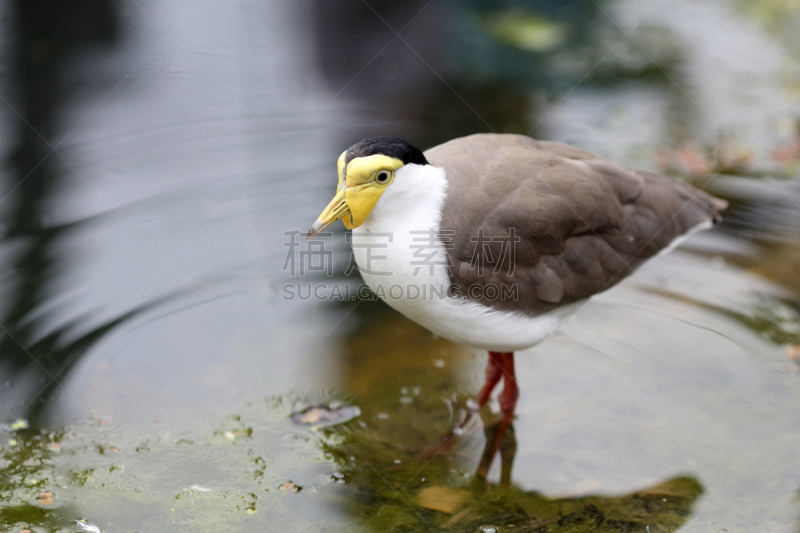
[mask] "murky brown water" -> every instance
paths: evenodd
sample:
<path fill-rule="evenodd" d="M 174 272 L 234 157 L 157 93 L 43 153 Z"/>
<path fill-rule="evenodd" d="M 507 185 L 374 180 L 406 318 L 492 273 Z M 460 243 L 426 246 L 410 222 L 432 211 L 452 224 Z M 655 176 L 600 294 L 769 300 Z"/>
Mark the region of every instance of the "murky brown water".
<path fill-rule="evenodd" d="M 63 532 L 98 527 L 103 531 L 519 531 L 797 531 L 800 446 L 800 216 L 797 28 L 800 11 L 784 2 L 517 2 L 506 10 L 475 1 L 392 2 L 182 2 L 166 4 L 96 0 L 66 10 L 20 8 L 25 2 L 2 3 L 0 82 L 0 215 L 2 219 L 0 337 L 0 530 Z M 305 232 L 335 187 L 335 161 L 342 150 L 362 137 L 390 133 L 425 148 L 457 135 L 494 129 L 568 142 L 627 164 L 678 175 L 732 202 L 725 222 L 584 305 L 557 335 L 516 359 L 522 391 L 512 433 L 485 484 L 472 479 L 497 410 L 490 402 L 449 455 L 422 460 L 416 452 L 452 426 L 481 385 L 486 355 L 439 339 L 375 301 L 308 298 L 307 287 L 357 288 L 359 276 L 344 277 L 350 255 L 341 229 L 324 242 L 331 273 L 302 264 L 306 243 L 292 249 L 290 232 Z"/>

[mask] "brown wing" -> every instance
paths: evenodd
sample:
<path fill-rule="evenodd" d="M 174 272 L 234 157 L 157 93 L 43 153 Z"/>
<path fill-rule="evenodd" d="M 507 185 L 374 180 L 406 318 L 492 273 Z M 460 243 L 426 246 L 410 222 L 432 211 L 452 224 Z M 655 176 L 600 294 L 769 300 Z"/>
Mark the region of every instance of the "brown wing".
<path fill-rule="evenodd" d="M 703 222 L 720 219 L 717 210 L 725 209 L 726 203 L 679 181 L 651 173 L 633 170 L 590 153 L 563 144 L 538 141 L 519 135 L 479 134 L 450 141 L 424 152 L 431 165 L 445 168 L 449 184 L 440 231 L 449 248 L 451 290 L 462 295 L 483 295 L 481 302 L 494 307 L 536 314 L 592 296 L 614 285 L 679 236 Z M 494 292 L 481 290 L 491 283 L 513 297 L 491 299 Z"/>

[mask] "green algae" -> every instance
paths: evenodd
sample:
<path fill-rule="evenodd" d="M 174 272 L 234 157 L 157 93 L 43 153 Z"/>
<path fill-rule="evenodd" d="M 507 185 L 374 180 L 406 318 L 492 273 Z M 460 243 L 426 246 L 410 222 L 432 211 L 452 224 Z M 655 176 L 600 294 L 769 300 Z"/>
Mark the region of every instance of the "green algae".
<path fill-rule="evenodd" d="M 354 522 L 370 530 L 391 532 L 436 530 L 445 526 L 448 531 L 475 531 L 480 524 L 492 523 L 506 531 L 525 531 L 549 519 L 548 531 L 580 531 L 587 526 L 586 509 L 597 509 L 603 515 L 603 531 L 627 531 L 632 523 L 649 523 L 652 532 L 667 531 L 685 521 L 702 489 L 692 478 L 675 479 L 664 503 L 647 506 L 654 497 L 642 491 L 621 497 L 591 496 L 555 499 L 511 486 L 490 486 L 475 482 L 466 472 L 444 457 L 422 462 L 385 436 L 387 428 L 374 413 L 390 408 L 378 402 L 364 416 L 342 425 L 312 431 L 293 425 L 289 417 L 302 403 L 271 399 L 249 407 L 245 414 L 226 417 L 179 435 L 166 431 L 136 431 L 111 423 L 100 426 L 91 419 L 57 433 L 34 429 L 13 432 L 16 446 L 2 445 L 0 527 L 7 531 L 26 526 L 49 532 L 70 531 L 74 520 L 83 518 L 109 532 L 118 523 L 145 530 L 155 526 L 161 531 L 181 531 L 188 527 L 210 530 L 248 531 L 268 523 L 291 523 L 306 531 L 347 531 Z M 456 516 L 427 509 L 416 500 L 421 489 L 437 485 L 469 488 L 471 496 Z M 420 394 L 414 398 L 420 413 L 435 413 L 433 398 Z M 50 506 L 36 505 L 37 494 L 52 490 L 56 504 Z M 311 508 L 336 510 L 334 514 L 312 516 Z M 466 447 L 477 436 L 466 436 Z M 282 490 L 290 483 L 294 490 Z M 402 424 L 402 416 L 392 423 Z"/>

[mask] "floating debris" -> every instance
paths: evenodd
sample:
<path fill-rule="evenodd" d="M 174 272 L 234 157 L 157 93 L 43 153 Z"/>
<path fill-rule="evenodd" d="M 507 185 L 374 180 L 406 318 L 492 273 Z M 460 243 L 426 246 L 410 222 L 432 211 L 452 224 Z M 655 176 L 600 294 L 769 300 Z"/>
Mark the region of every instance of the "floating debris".
<path fill-rule="evenodd" d="M 471 495 L 470 491 L 463 489 L 439 486 L 432 486 L 424 489 L 420 492 L 416 499 L 417 504 L 421 507 L 449 514 L 454 514 Z"/>
<path fill-rule="evenodd" d="M 237 427 L 237 429 L 222 431 L 222 430 L 215 432 L 215 435 L 221 436 L 230 441 L 234 442 L 240 437 L 252 437 L 252 428 L 246 428 L 242 429 Z M 186 445 L 192 442 L 185 439 L 178 440 L 178 444 Z"/>
<path fill-rule="evenodd" d="M 317 406 L 310 406 L 299 412 L 293 414 L 291 418 L 295 424 L 309 426 L 312 430 L 344 423 L 360 416 L 361 412 L 359 408 L 354 406 L 342 406 L 335 408 L 323 405 Z"/>
<path fill-rule="evenodd" d="M 81 520 L 75 520 L 80 530 L 85 533 L 102 533 L 99 527 Z"/>
<path fill-rule="evenodd" d="M 279 490 L 282 492 L 287 493 L 293 493 L 298 492 L 302 488 L 297 486 L 293 483 L 291 482 L 287 482 L 279 486 Z"/>

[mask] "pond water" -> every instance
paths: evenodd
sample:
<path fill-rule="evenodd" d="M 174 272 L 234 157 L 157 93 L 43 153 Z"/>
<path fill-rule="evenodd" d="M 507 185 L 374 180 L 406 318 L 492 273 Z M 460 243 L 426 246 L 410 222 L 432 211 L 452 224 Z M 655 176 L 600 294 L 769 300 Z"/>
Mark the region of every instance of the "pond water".
<path fill-rule="evenodd" d="M 607 531 L 796 531 L 800 526 L 800 188 L 800 73 L 797 42 L 800 11 L 794 3 L 769 0 L 744 2 L 660 0 L 484 2 L 480 0 L 237 2 L 194 0 L 172 2 L 92 0 L 32 8 L 22 1 L 0 4 L 2 59 L 0 63 L 0 265 L 0 529 L 7 531 L 447 531 L 460 532 Z M 335 162 L 342 150 L 365 136 L 396 135 L 422 147 L 477 131 L 517 132 L 580 146 L 625 164 L 679 176 L 731 202 L 722 226 L 693 237 L 675 252 L 646 264 L 634 276 L 581 306 L 556 336 L 516 357 L 521 393 L 513 428 L 485 483 L 473 476 L 499 407 L 492 401 L 466 429 L 450 456 L 423 458 L 416 452 L 446 432 L 481 387 L 486 354 L 437 338 L 379 302 L 354 297 L 359 275 L 345 275 L 351 257 L 341 226 L 313 250 L 301 238 L 336 188 Z M 329 298 L 308 297 L 308 288 L 323 286 Z"/>

